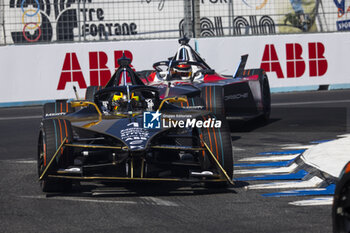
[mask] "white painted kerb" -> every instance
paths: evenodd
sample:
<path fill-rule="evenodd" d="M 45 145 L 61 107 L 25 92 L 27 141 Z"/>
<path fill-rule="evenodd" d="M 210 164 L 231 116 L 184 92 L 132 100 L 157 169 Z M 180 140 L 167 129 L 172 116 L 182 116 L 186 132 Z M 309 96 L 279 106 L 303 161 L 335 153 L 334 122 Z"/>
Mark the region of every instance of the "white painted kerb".
<path fill-rule="evenodd" d="M 343 168 L 350 159 L 350 136 L 346 136 L 342 138 L 332 141 L 319 144 L 305 151 L 301 157 L 305 163 L 331 175 L 338 178 Z"/>

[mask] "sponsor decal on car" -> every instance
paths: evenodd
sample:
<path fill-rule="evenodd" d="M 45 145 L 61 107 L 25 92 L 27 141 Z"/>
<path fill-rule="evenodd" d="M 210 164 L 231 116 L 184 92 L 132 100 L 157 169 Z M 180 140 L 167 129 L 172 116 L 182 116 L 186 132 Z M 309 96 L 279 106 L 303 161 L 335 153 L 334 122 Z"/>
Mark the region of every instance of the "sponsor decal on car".
<path fill-rule="evenodd" d="M 151 99 L 147 99 L 145 100 L 147 104 L 147 106 L 146 110 L 148 111 L 152 111 L 152 110 L 154 106 L 153 100 Z"/>
<path fill-rule="evenodd" d="M 121 135 L 121 139 L 130 144 L 131 145 L 130 148 L 133 149 L 137 148 L 142 149 L 143 146 L 142 145 L 148 140 L 149 136 L 149 132 L 146 130 L 140 127 L 139 128 L 139 123 L 135 122 L 133 122 L 126 125 L 129 127 L 120 131 Z"/>
<path fill-rule="evenodd" d="M 205 109 L 205 106 L 183 106 L 183 108 L 190 109 L 201 109 L 199 110 L 204 109 Z"/>
<path fill-rule="evenodd" d="M 225 96 L 224 99 L 225 101 L 232 100 L 243 99 L 248 98 L 248 92 L 244 93 L 240 93 L 232 95 Z"/>
<path fill-rule="evenodd" d="M 60 116 L 68 114 L 65 112 L 61 112 L 59 113 L 46 113 L 45 116 L 46 117 Z"/>

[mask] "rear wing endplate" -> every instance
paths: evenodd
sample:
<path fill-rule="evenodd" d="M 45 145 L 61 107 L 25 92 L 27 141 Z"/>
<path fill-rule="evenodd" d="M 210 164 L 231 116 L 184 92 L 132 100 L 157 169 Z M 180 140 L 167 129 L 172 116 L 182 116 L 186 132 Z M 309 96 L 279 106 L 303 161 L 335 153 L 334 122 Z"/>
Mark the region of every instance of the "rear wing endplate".
<path fill-rule="evenodd" d="M 243 76 L 243 72 L 248 58 L 248 54 L 244 55 L 242 55 L 241 58 L 241 60 L 238 67 L 237 68 L 235 73 L 233 77 L 234 78 L 241 76 Z"/>

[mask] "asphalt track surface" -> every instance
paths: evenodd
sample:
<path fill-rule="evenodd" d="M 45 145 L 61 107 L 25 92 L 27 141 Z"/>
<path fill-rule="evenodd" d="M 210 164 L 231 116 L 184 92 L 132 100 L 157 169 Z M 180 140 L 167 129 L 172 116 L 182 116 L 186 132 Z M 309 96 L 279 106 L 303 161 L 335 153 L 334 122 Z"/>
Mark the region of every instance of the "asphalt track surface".
<path fill-rule="evenodd" d="M 67 194 L 56 194 L 47 196 L 40 191 L 35 160 L 38 131 L 40 122 L 41 107 L 5 108 L 0 110 L 0 232 L 146 232 L 304 232 L 331 232 L 331 205 L 304 207 L 289 205 L 288 202 L 306 199 L 299 197 L 263 197 L 264 190 L 248 190 L 244 187 L 255 182 L 236 182 L 234 187 L 220 190 L 209 190 L 199 187 L 176 187 L 168 184 L 148 185 L 126 185 L 109 189 L 87 183 L 80 186 L 75 186 L 72 192 Z M 263 126 L 250 122 L 235 121 L 230 123 L 234 148 L 234 158 L 235 162 L 242 158 L 255 156 L 259 152 L 279 150 L 285 145 L 296 144 L 304 145 L 316 140 L 332 139 L 349 131 L 348 127 L 350 102 L 350 90 L 331 91 L 307 92 L 272 94 L 273 108 L 270 122 Z"/>

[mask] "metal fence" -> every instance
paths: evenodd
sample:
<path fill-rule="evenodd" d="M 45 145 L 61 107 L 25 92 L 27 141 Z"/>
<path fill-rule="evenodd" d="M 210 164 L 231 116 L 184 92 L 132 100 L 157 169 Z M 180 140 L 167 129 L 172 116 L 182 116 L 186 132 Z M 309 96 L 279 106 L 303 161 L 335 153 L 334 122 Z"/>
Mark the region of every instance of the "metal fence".
<path fill-rule="evenodd" d="M 177 38 L 185 34 L 191 37 L 212 37 L 254 35 L 279 34 L 291 33 L 349 31 L 350 27 L 349 13 L 350 9 L 350 1 L 340 0 L 114 0 L 0 0 L 0 44 L 25 44 L 59 42 L 84 41 L 152 39 Z"/>

